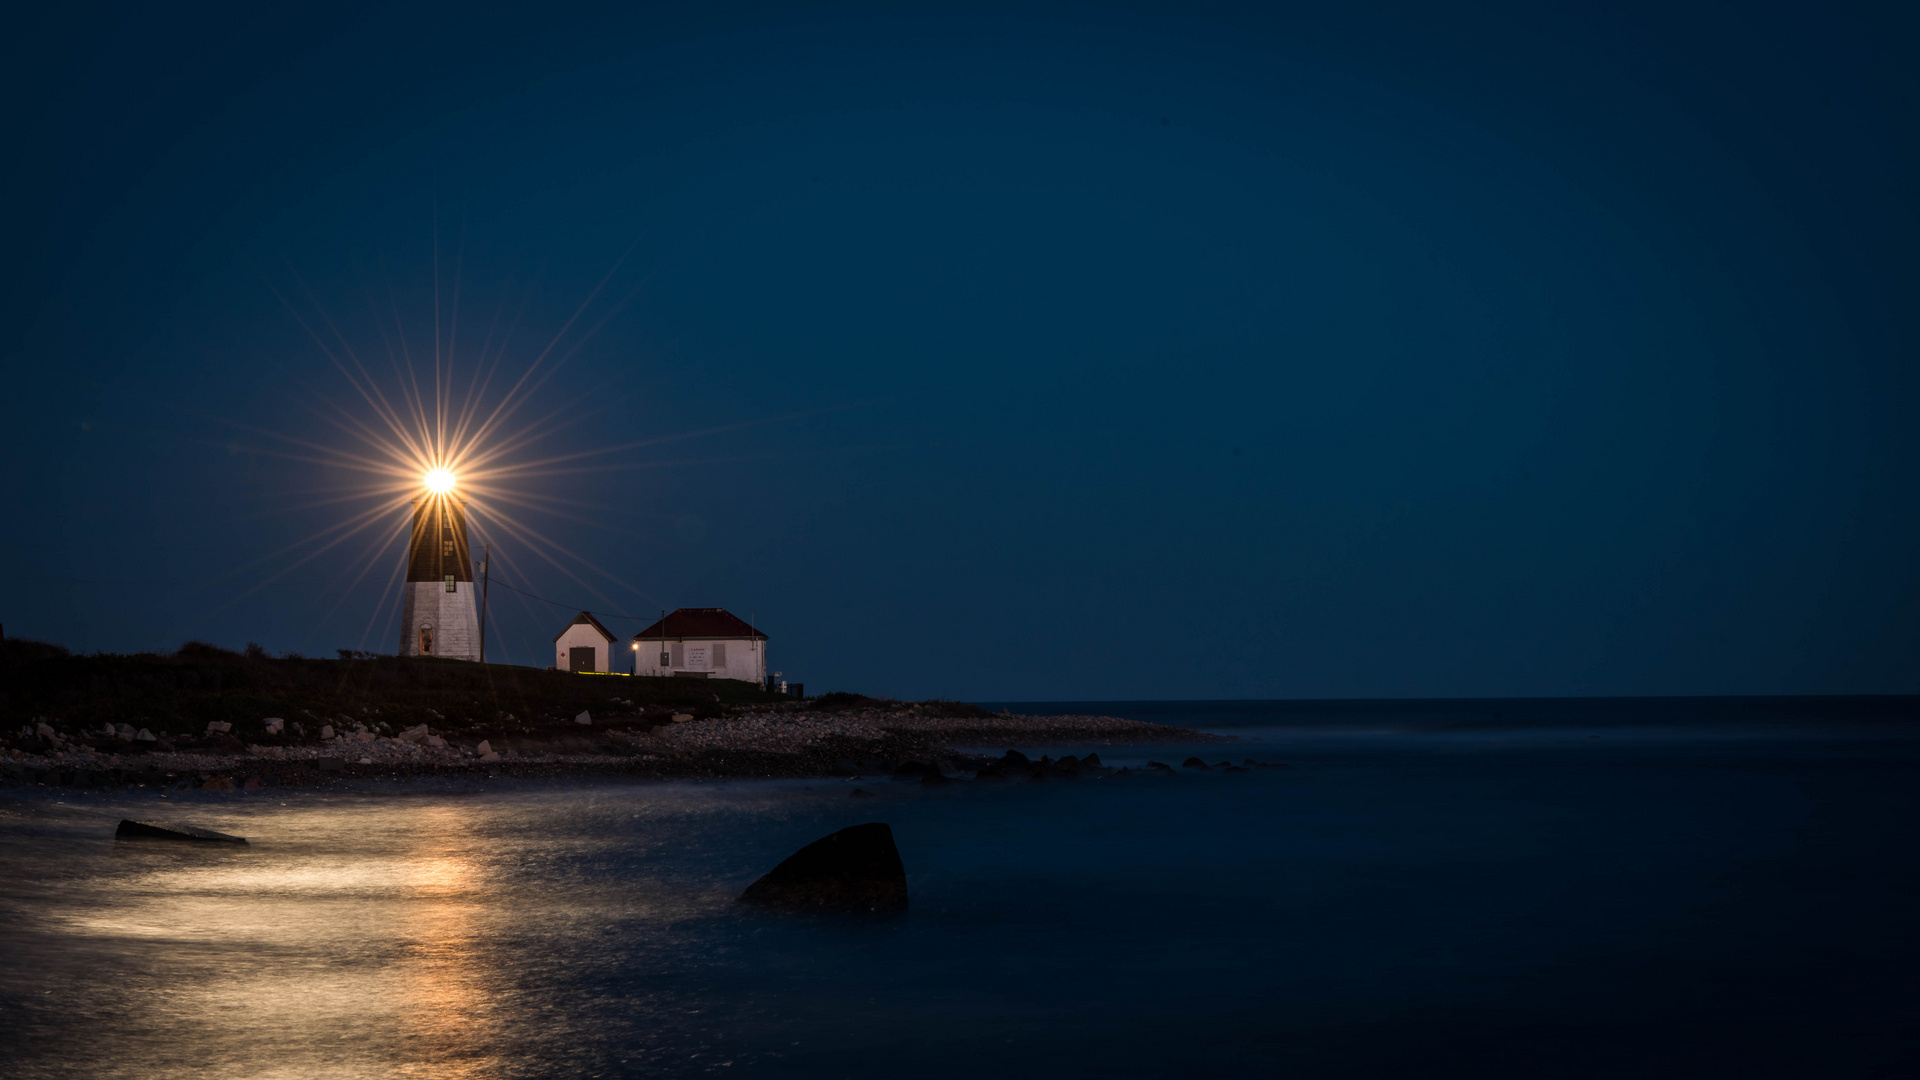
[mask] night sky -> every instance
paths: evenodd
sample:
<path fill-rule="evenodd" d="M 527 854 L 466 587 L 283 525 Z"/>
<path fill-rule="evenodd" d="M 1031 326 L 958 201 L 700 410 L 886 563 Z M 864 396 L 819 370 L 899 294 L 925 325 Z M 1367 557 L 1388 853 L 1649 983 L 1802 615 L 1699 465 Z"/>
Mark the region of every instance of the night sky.
<path fill-rule="evenodd" d="M 14 23 L 4 58 L 8 125 L 0 617 L 7 633 L 102 651 L 170 650 L 189 638 L 330 657 L 338 647 L 393 651 L 398 632 L 385 583 L 402 554 L 350 542 L 313 557 L 314 535 L 353 509 L 353 474 L 286 456 L 296 439 L 352 447 L 315 409 L 353 395 L 298 318 L 323 310 L 369 348 L 397 322 L 431 356 L 437 253 L 444 325 L 456 267 L 464 341 L 498 318 L 521 328 L 503 363 L 524 366 L 606 278 L 585 337 L 528 408 L 563 422 L 530 456 L 648 443 L 582 460 L 619 467 L 542 481 L 570 509 L 523 517 L 565 552 L 497 542 L 497 580 L 572 608 L 494 590 L 493 658 L 546 665 L 551 636 L 583 605 L 625 635 L 662 607 L 725 606 L 770 633 L 772 665 L 818 690 L 997 699 L 1920 692 L 1919 425 L 1920 82 L 1914 9 L 1894 5 L 1499 4 L 844 6 L 624 5 L 491 11 L 398 5 L 64 8 Z"/>

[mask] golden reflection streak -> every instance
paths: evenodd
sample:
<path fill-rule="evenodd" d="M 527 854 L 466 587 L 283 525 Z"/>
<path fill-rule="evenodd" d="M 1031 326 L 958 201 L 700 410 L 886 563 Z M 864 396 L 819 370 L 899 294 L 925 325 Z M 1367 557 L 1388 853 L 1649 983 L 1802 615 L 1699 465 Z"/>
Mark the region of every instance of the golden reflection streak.
<path fill-rule="evenodd" d="M 480 949 L 489 884 L 483 863 L 474 857 L 475 837 L 467 813 L 459 806 L 435 806 L 420 810 L 411 833 L 418 841 L 402 865 L 403 912 L 400 930 L 407 941 L 398 974 L 399 1075 L 460 1079 L 496 1075 L 500 1064 L 487 1048 L 498 1026 L 493 1016 L 492 977 Z"/>

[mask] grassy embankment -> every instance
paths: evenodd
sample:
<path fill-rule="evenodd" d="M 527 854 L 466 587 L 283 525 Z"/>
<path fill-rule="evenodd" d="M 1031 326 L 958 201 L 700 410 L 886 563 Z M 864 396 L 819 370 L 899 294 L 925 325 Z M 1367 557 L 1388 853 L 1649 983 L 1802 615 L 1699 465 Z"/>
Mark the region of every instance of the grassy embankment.
<path fill-rule="evenodd" d="M 581 710 L 631 723 L 660 722 L 675 712 L 718 717 L 733 708 L 789 701 L 750 683 L 731 680 L 664 679 L 582 674 L 449 660 L 358 655 L 337 659 L 274 657 L 191 642 L 173 654 L 73 655 L 58 646 L 16 639 L 0 642 L 0 735 L 15 736 L 21 726 L 44 721 L 68 737 L 96 732 L 104 723 L 124 723 L 176 740 L 204 734 L 209 721 L 227 721 L 238 740 L 269 742 L 263 719 L 277 716 L 302 725 L 310 739 L 325 722 L 341 727 L 341 718 L 394 732 L 425 722 L 435 730 L 459 729 L 481 737 L 520 734 L 570 722 Z"/>

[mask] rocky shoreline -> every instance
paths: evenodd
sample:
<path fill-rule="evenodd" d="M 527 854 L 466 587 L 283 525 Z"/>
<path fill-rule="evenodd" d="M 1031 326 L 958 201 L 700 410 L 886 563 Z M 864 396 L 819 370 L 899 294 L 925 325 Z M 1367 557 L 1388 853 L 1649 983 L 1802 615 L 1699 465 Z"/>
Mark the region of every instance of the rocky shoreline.
<path fill-rule="evenodd" d="M 356 780 L 437 777 L 809 778 L 900 773 L 936 783 L 954 779 L 1005 779 L 1007 760 L 972 752 L 986 746 L 1108 747 L 1127 744 L 1217 741 L 1216 735 L 1112 717 L 992 714 L 948 715 L 922 707 L 905 706 L 819 713 L 779 707 L 703 719 L 680 713 L 662 725 L 640 715 L 596 718 L 584 712 L 570 724 L 484 738 L 422 724 L 388 736 L 358 723 L 359 730 L 336 730 L 326 724 L 310 738 L 267 724 L 267 741 L 243 743 L 216 728 L 191 748 L 122 731 L 78 740 L 47 729 L 18 735 L 0 766 L 0 783 L 7 786 L 126 787 L 219 791 L 325 786 Z M 1043 765 L 1017 756 L 1026 774 L 1077 774 L 1080 758 L 1042 759 Z"/>

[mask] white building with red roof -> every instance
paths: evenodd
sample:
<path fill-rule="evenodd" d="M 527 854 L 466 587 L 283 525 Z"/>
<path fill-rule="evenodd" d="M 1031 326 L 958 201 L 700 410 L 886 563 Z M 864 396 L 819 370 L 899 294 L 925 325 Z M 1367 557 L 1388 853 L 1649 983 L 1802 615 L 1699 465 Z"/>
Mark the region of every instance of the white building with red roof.
<path fill-rule="evenodd" d="M 737 679 L 764 686 L 767 673 L 766 634 L 721 608 L 679 608 L 631 638 L 639 675 Z"/>

